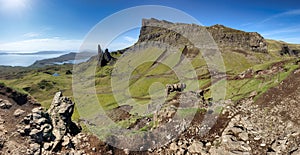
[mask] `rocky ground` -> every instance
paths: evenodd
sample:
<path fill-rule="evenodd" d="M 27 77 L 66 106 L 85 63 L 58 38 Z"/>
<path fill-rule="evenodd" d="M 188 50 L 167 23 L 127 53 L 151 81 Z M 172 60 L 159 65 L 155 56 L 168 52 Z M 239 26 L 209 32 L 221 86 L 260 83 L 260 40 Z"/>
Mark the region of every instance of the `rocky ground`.
<path fill-rule="evenodd" d="M 217 122 L 207 135 L 197 136 L 197 132 L 192 133 L 192 138 L 185 133 L 191 132 L 194 127 L 192 126 L 178 139 L 163 149 L 159 149 L 153 152 L 157 154 L 210 154 L 214 155 L 219 154 L 225 155 L 230 154 L 240 154 L 244 155 L 249 154 L 263 154 L 274 155 L 281 154 L 300 155 L 300 128 L 299 124 L 300 118 L 300 105 L 299 101 L 300 97 L 299 93 L 300 87 L 300 70 L 297 70 L 285 80 L 278 86 L 269 90 L 255 102 L 252 100 L 256 93 L 252 93 L 250 97 L 235 104 L 228 102 L 226 109 L 222 113 Z M 199 132 L 202 130 L 196 130 Z"/>
<path fill-rule="evenodd" d="M 7 87 L 1 86 L 0 97 L 0 155 L 23 155 L 27 154 L 38 155 L 42 154 L 46 155 L 55 154 L 103 154 L 100 152 L 110 152 L 109 146 L 102 142 L 92 135 L 81 133 L 81 127 L 70 120 L 74 109 L 74 103 L 68 98 L 62 96 L 61 92 L 56 93 L 50 108 L 47 111 L 43 108 L 39 106 L 41 105 L 27 95 L 23 95 Z"/>

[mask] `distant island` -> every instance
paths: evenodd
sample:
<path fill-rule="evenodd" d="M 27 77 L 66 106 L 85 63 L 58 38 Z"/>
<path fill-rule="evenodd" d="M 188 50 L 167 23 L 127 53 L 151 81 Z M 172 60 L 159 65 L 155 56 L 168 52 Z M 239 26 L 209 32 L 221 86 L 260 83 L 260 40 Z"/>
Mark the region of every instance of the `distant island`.
<path fill-rule="evenodd" d="M 78 53 L 72 52 L 71 53 L 65 54 L 58 57 L 46 59 L 40 60 L 35 61 L 30 67 L 41 67 L 49 65 L 59 64 L 70 63 L 72 64 L 75 63 L 75 58 L 78 64 L 78 62 L 83 62 L 87 60 L 91 57 L 97 54 L 93 52 L 82 52 Z M 42 52 L 45 53 L 47 53 L 47 51 Z"/>

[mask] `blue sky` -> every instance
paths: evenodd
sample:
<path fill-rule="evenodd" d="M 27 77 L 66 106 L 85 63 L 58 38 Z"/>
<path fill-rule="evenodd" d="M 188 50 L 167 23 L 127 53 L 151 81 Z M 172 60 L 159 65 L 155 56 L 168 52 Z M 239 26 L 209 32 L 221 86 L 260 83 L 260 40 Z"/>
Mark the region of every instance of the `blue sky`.
<path fill-rule="evenodd" d="M 275 39 L 293 43 L 300 43 L 300 2 L 295 0 L 280 1 L 278 0 L 255 0 L 251 1 L 225 0 L 214 1 L 188 0 L 130 0 L 126 1 L 116 0 L 0 0 L 0 50 L 5 51 L 27 51 L 56 50 L 77 50 L 87 34 L 96 24 L 106 17 L 114 13 L 127 8 L 142 5 L 161 5 L 175 8 L 183 11 L 194 17 L 204 25 L 208 26 L 216 24 L 222 24 L 226 26 L 247 31 L 252 31 L 261 33 L 266 38 Z M 134 43 L 138 36 L 138 28 L 123 35 L 116 39 L 110 47 L 114 49 L 122 48 L 130 45 Z"/>

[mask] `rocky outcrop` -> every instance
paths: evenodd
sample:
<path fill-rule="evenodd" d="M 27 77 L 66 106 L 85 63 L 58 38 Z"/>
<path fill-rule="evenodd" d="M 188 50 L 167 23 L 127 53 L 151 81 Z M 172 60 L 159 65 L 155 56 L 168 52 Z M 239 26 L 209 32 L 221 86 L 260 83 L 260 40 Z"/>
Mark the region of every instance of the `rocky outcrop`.
<path fill-rule="evenodd" d="M 177 33 L 183 31 L 187 32 L 196 30 L 200 27 L 205 28 L 198 25 L 193 24 L 173 23 L 167 21 L 161 20 L 153 19 L 143 19 L 139 38 L 138 43 L 141 42 L 157 41 L 169 44 L 175 46 L 185 46 L 185 45 L 189 47 L 190 52 L 194 52 L 198 50 L 193 47 L 193 44 L 189 40 L 189 38 L 184 38 L 181 34 Z M 211 35 L 220 49 L 231 49 L 248 51 L 263 52 L 267 52 L 267 44 L 264 38 L 259 34 L 255 32 L 246 32 L 229 28 L 222 25 L 216 25 L 209 27 L 205 27 L 206 29 Z M 177 32 L 164 28 L 165 27 L 169 27 L 178 30 Z M 198 38 L 199 41 L 204 38 Z M 164 27 L 160 26 L 164 24 Z"/>
<path fill-rule="evenodd" d="M 181 29 L 187 28 L 191 28 L 196 25 L 173 23 L 163 20 L 162 21 L 152 18 L 150 19 L 143 19 L 142 21 L 142 25 L 139 36 L 138 43 L 144 42 L 155 41 L 164 43 L 169 44 L 173 46 L 183 46 L 187 45 L 188 46 L 192 46 L 193 44 L 186 38 L 174 31 L 173 30 L 164 28 L 165 26 L 168 27 L 178 27 L 178 29 L 183 28 Z"/>
<path fill-rule="evenodd" d="M 76 142 L 72 141 L 73 137 L 78 134 L 81 130 L 79 126 L 72 122 L 71 117 L 73 113 L 74 109 L 74 104 L 69 98 L 62 96 L 61 92 L 56 93 L 52 103 L 48 111 L 44 111 L 44 109 L 40 107 L 32 109 L 32 112 L 26 116 L 23 120 L 23 125 L 17 130 L 22 136 L 26 136 L 30 137 L 30 148 L 29 154 L 49 154 L 60 151 L 63 149 L 67 149 L 71 150 L 74 146 Z"/>
<path fill-rule="evenodd" d="M 294 56 L 298 56 L 300 52 L 300 50 L 294 50 L 290 49 L 288 45 L 284 44 L 283 43 L 282 48 L 280 52 L 281 55 L 287 55 Z"/>
<path fill-rule="evenodd" d="M 103 52 L 99 44 L 98 46 L 98 65 L 101 67 L 105 66 L 111 62 L 111 61 L 115 59 L 110 55 L 110 54 L 108 50 L 109 49 L 105 49 L 105 51 Z"/>
<path fill-rule="evenodd" d="M 79 126 L 71 120 L 74 109 L 74 103 L 69 98 L 62 96 L 61 92 L 56 93 L 55 97 L 48 111 L 43 108 L 31 97 L 27 95 L 23 98 L 26 102 L 20 102 L 22 98 L 20 93 L 12 89 L 5 86 L 0 86 L 0 154 L 7 155 L 15 154 L 16 155 L 21 155 L 26 154 L 31 155 L 70 154 L 75 154 L 79 155 L 88 154 L 106 154 L 112 151 L 110 147 L 101 141 L 95 136 L 83 133 L 79 133 L 81 130 Z M 12 96 L 15 94 L 20 94 L 16 96 Z M 21 98 L 20 101 L 16 99 Z"/>
<path fill-rule="evenodd" d="M 176 84 L 167 84 L 166 87 L 166 92 L 168 96 L 171 92 L 179 91 L 177 92 L 180 92 L 182 91 L 186 88 L 186 84 L 182 83 L 178 83 Z"/>
<path fill-rule="evenodd" d="M 221 49 L 222 48 L 228 48 L 237 50 L 237 49 L 241 50 L 261 52 L 267 52 L 267 44 L 265 40 L 259 33 L 255 32 L 246 32 L 226 27 L 222 25 L 216 25 L 209 27 L 207 27 L 207 29 L 211 34 L 215 41 Z"/>

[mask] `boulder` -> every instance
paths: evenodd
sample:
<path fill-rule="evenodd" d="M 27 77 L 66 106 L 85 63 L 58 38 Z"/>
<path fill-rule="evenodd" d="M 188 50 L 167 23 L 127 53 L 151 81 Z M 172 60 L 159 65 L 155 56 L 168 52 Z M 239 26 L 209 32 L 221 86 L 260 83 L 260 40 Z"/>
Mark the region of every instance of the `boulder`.
<path fill-rule="evenodd" d="M 202 147 L 203 149 L 203 143 L 195 141 L 195 142 L 192 143 L 191 146 L 188 147 L 188 151 L 193 154 L 194 153 L 202 153 L 203 152 Z"/>
<path fill-rule="evenodd" d="M 0 99 L 0 108 L 3 109 L 10 109 L 12 107 L 12 103 L 11 103 L 7 100 Z"/>
<path fill-rule="evenodd" d="M 166 92 L 168 96 L 171 92 L 175 92 L 175 91 L 179 92 L 183 91 L 186 87 L 186 84 L 182 83 L 179 83 L 175 84 L 167 84 L 166 87 Z"/>
<path fill-rule="evenodd" d="M 19 109 L 15 110 L 16 111 L 12 114 L 16 117 L 18 117 L 24 114 L 25 112 L 25 111 L 21 109 Z"/>

